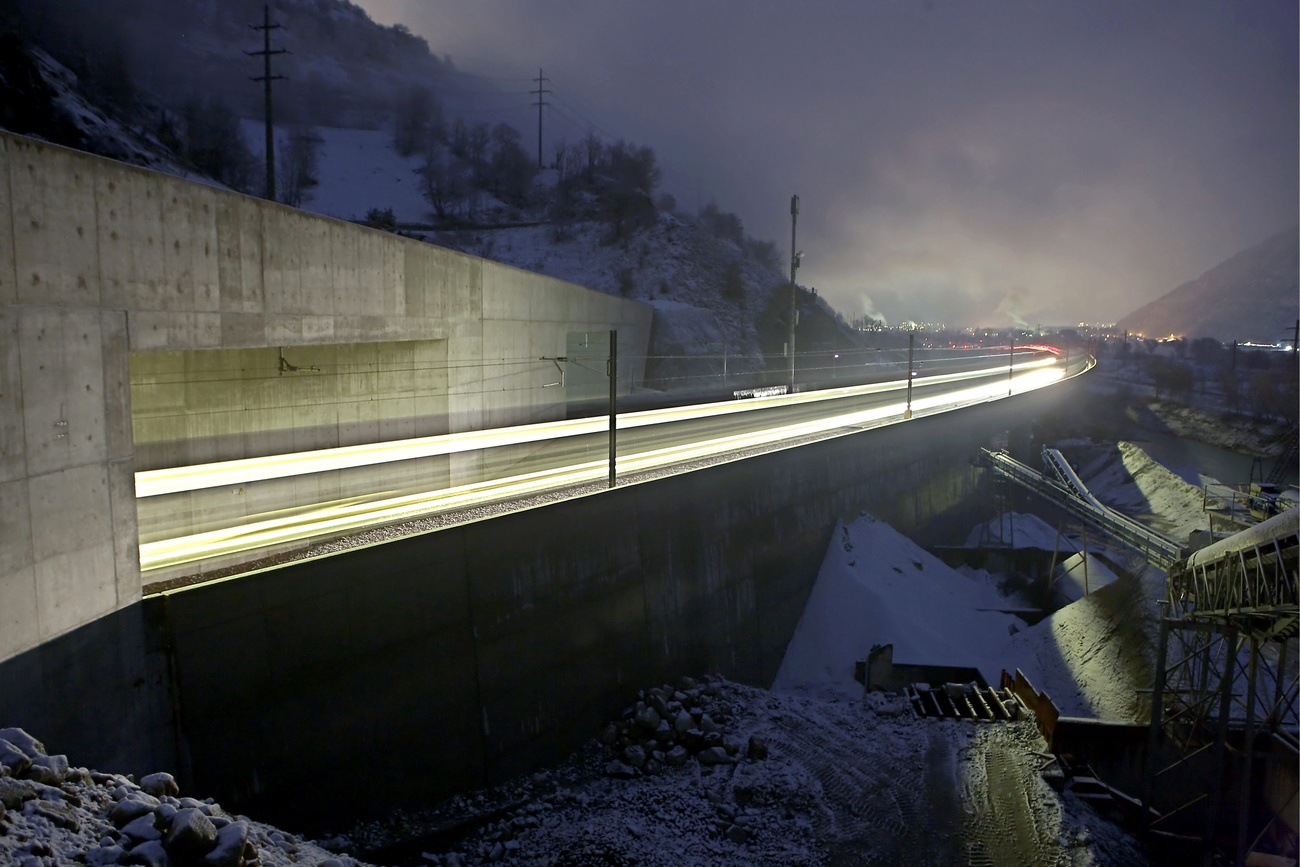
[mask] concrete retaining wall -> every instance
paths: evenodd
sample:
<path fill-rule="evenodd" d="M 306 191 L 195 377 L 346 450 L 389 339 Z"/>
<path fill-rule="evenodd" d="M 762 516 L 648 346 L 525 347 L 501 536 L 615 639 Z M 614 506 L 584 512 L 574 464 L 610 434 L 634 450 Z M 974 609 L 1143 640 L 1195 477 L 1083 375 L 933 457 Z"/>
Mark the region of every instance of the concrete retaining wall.
<path fill-rule="evenodd" d="M 173 673 L 166 695 L 149 700 L 175 709 L 176 742 L 149 744 L 145 758 L 173 753 L 186 788 L 296 828 L 345 825 L 357 817 L 333 813 L 363 801 L 377 813 L 530 770 L 575 748 L 634 698 L 637 689 L 692 673 L 717 672 L 758 686 L 770 684 L 803 609 L 836 520 L 867 510 L 912 532 L 966 511 L 965 529 L 986 515 L 970 516 L 980 472 L 973 464 L 979 446 L 988 445 L 1010 427 L 1022 427 L 1074 387 L 1069 384 L 987 405 L 689 473 L 145 600 L 142 607 L 158 658 L 135 667 Z M 83 704 L 142 714 L 130 690 L 87 682 Z M 111 746 L 49 738 L 49 745 L 91 763 Z M 0 694 L 15 687 L 14 677 L 31 670 L 0 664 Z M 349 799 L 330 799 L 339 768 L 347 768 Z M 46 708 L 24 717 L 15 719 L 44 734 Z"/>
<path fill-rule="evenodd" d="M 500 362 L 563 354 L 570 332 L 617 328 L 628 356 L 644 357 L 651 315 L 648 307 L 510 267 L 24 138 L 0 133 L 0 591 L 0 660 L 138 601 L 140 590 L 134 486 L 133 400 L 149 411 L 138 423 L 147 467 L 180 465 L 208 454 L 231 456 L 276 453 L 290 441 L 341 441 L 376 432 L 379 438 L 397 438 L 421 426 L 454 432 L 561 416 L 564 390 L 541 388 L 549 372 L 540 364 L 526 374 L 503 379 Z M 429 363 L 418 407 L 408 382 L 389 394 L 352 394 L 333 408 L 305 411 L 302 392 L 321 385 L 300 368 L 360 360 L 367 344 Z M 248 382 L 197 382 L 197 373 L 234 358 L 257 366 L 282 348 L 301 372 L 262 380 L 260 398 L 247 405 Z M 232 410 L 218 420 L 194 418 L 216 406 Z M 641 371 L 627 363 L 623 386 Z M 303 434 L 286 434 L 285 423 L 303 427 Z M 416 416 L 401 419 L 409 397 Z"/>

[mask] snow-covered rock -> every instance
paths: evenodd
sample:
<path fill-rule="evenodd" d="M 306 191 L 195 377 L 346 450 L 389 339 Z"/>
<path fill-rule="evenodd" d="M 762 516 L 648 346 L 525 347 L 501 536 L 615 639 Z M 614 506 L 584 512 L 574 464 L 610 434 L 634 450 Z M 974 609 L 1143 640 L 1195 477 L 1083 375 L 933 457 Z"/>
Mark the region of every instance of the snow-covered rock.
<path fill-rule="evenodd" d="M 95 867 L 111 865 L 242 867 L 297 864 L 322 865 L 331 862 L 344 867 L 358 863 L 244 818 L 227 816 L 217 804 L 181 797 L 174 777 L 165 773 L 147 775 L 139 786 L 128 777 L 70 767 L 65 755 L 47 756 L 43 744 L 20 728 L 1 729 L 11 752 L 22 755 L 27 762 L 4 766 L 14 775 L 0 776 L 0 863 L 43 865 L 82 863 Z M 58 785 L 43 782 L 51 776 L 59 778 Z"/>

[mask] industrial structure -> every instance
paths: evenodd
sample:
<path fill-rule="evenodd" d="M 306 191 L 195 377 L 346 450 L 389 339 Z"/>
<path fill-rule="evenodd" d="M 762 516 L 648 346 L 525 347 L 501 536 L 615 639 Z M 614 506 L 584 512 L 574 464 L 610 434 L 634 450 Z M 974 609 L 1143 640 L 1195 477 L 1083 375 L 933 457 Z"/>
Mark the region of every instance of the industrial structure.
<path fill-rule="evenodd" d="M 1297 537 L 1300 532 L 1300 509 L 1292 508 L 1193 552 L 1097 501 L 1057 450 L 1043 449 L 1044 472 L 1039 472 L 1001 453 L 985 450 L 984 456 L 995 473 L 1051 501 L 1087 527 L 1101 532 L 1167 573 L 1143 776 L 1141 824 L 1150 837 L 1197 852 L 1204 865 L 1266 863 L 1257 856 L 1287 849 L 1295 838 L 1300 759 L 1296 638 L 1300 619 L 1297 591 Z"/>

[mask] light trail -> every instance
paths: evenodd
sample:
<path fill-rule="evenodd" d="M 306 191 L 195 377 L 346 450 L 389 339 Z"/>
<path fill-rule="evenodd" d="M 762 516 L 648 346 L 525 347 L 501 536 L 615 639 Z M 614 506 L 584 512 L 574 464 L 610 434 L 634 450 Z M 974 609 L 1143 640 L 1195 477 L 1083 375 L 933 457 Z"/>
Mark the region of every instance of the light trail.
<path fill-rule="evenodd" d="M 137 472 L 135 476 L 136 497 L 143 498 L 225 486 L 239 486 L 253 482 L 530 443 L 608 431 L 607 416 L 584 418 L 434 436 Z M 619 414 L 618 430 L 625 430 L 670 422 L 685 421 L 870 395 L 906 389 L 906 379 L 883 383 L 827 389 L 801 393 Z M 914 387 L 948 384 L 995 375 L 1006 370 L 1005 366 L 927 376 L 913 381 Z M 1056 365 L 1056 358 L 1047 358 L 1017 363 L 1014 370 L 1021 372 Z"/>
<path fill-rule="evenodd" d="M 604 478 L 608 470 L 606 457 L 565 466 L 421 493 L 348 500 L 288 510 L 236 526 L 140 544 L 140 557 L 142 573 L 244 552 L 329 537 L 457 509 L 595 482 Z M 892 402 L 803 421 L 713 436 L 688 443 L 618 455 L 620 472 L 638 473 L 822 434 L 902 420 L 905 402 Z M 1009 378 L 940 394 L 915 398 L 912 402 L 914 415 L 928 415 L 1041 388 L 1063 379 L 1066 373 L 1057 367 L 1034 363 L 1032 369 Z M 676 411 L 698 419 L 710 414 L 693 414 L 699 407 L 657 411 L 636 414 L 644 418 L 654 415 L 676 421 Z M 595 431 L 605 431 L 603 418 Z"/>

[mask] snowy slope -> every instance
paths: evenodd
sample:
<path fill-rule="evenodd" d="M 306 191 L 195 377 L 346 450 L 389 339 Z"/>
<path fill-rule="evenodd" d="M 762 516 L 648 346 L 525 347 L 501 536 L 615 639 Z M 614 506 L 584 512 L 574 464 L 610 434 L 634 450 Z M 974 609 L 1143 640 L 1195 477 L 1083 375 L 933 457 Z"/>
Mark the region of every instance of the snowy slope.
<path fill-rule="evenodd" d="M 996 683 L 1000 669 L 1010 664 L 995 652 L 1022 623 L 1014 616 L 984 609 L 1008 608 L 1008 603 L 987 580 L 955 571 L 885 523 L 865 515 L 850 524 L 839 525 L 773 684 L 776 691 L 797 689 L 859 695 L 863 688 L 853 680 L 854 660 L 866 658 L 873 645 L 894 644 L 893 659 L 898 663 L 978 667 L 989 683 Z"/>
<path fill-rule="evenodd" d="M 213 183 L 180 165 L 168 149 L 122 120 L 103 110 L 85 95 L 76 75 L 39 48 L 25 45 L 7 35 L 0 56 L 0 101 L 5 107 L 3 129 L 204 183 Z"/>
<path fill-rule="evenodd" d="M 1208 528 L 1202 489 L 1186 482 L 1176 473 L 1153 460 L 1137 444 L 1121 441 L 1113 447 L 1103 446 L 1084 451 L 1085 458 L 1078 465 L 1080 477 L 1102 502 L 1147 524 L 1157 531 L 1184 544 L 1193 530 Z"/>
<path fill-rule="evenodd" d="M 391 131 L 384 129 L 364 130 L 314 126 L 313 131 L 320 137 L 318 185 L 309 189 L 301 206 L 304 210 L 344 220 L 362 220 L 369 210 L 390 208 L 399 223 L 419 223 L 429 220 L 430 207 L 419 191 L 417 173 L 423 162 L 417 157 L 401 157 L 393 148 Z M 257 160 L 263 160 L 265 151 L 265 127 L 261 121 L 245 119 L 241 124 L 242 137 Z M 277 126 L 275 133 L 277 146 L 295 132 L 291 127 Z"/>

